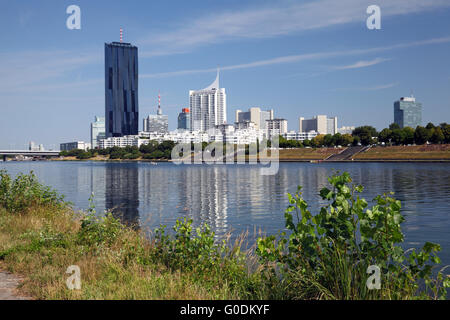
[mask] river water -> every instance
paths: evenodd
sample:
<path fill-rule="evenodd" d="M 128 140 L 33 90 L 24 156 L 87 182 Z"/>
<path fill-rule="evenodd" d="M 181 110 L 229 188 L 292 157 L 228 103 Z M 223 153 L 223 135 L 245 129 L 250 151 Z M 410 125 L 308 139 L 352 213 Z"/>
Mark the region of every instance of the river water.
<path fill-rule="evenodd" d="M 209 224 L 219 237 L 231 231 L 234 237 L 249 230 L 249 241 L 260 231 L 270 235 L 284 229 L 284 211 L 288 205 L 286 194 L 295 192 L 298 185 L 302 185 L 304 194 L 312 213 L 317 212 L 322 203 L 318 194 L 321 188 L 328 185 L 327 177 L 337 170 L 349 172 L 355 182 L 366 187 L 362 195 L 369 201 L 379 194 L 391 191 L 395 192 L 395 197 L 402 201 L 402 212 L 406 218 L 403 227 L 406 247 L 419 247 L 426 241 L 441 243 L 442 249 L 440 255 L 444 264 L 450 264 L 450 163 L 280 163 L 278 174 L 270 176 L 261 175 L 257 165 L 177 165 L 170 163 L 159 163 L 155 165 L 137 162 L 119 163 L 95 162 L 50 162 L 0 162 L 0 169 L 5 169 L 12 174 L 33 170 L 41 182 L 51 186 L 66 196 L 66 200 L 71 201 L 76 209 L 88 209 L 89 197 L 93 191 L 97 213 L 111 208 L 127 223 L 139 224 L 143 228 L 151 229 L 162 224 L 172 226 L 178 217 L 191 217 L 196 225 L 205 222 Z"/>

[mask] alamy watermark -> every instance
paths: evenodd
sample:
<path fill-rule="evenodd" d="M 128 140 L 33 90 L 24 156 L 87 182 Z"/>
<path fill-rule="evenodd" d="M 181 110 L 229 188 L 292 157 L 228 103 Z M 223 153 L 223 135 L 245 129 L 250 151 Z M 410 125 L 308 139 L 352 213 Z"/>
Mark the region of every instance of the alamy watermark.
<path fill-rule="evenodd" d="M 71 5 L 67 7 L 66 12 L 66 13 L 71 15 L 66 19 L 66 25 L 69 30 L 72 30 L 77 29 L 77 30 L 81 29 L 81 10 L 79 6 L 75 5 Z"/>
<path fill-rule="evenodd" d="M 366 285 L 369 290 L 377 289 L 377 290 L 381 289 L 381 273 L 380 268 L 376 265 L 372 265 L 367 268 L 367 272 L 370 276 L 368 278 L 366 282 Z"/>
<path fill-rule="evenodd" d="M 261 165 L 260 172 L 261 175 L 274 175 L 278 173 L 279 167 L 279 137 L 275 136 L 268 140 L 264 140 L 261 142 L 249 144 L 237 144 L 218 142 L 210 142 L 204 149 L 201 143 L 179 143 L 172 149 L 171 156 L 172 162 L 178 165 L 181 164 L 238 164 Z"/>
<path fill-rule="evenodd" d="M 71 275 L 67 278 L 66 282 L 67 288 L 70 290 L 75 290 L 73 289 L 80 290 L 81 288 L 81 271 L 78 265 L 72 265 L 67 268 L 66 273 Z"/>
<path fill-rule="evenodd" d="M 370 15 L 367 19 L 366 22 L 367 28 L 370 30 L 377 30 L 381 29 L 381 10 L 379 6 L 377 5 L 371 5 L 367 7 L 366 13 Z"/>

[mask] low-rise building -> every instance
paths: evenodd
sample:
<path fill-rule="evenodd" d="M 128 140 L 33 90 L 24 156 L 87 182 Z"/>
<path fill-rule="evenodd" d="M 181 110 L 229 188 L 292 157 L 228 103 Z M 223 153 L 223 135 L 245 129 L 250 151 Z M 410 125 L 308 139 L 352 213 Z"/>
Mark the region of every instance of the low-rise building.
<path fill-rule="evenodd" d="M 281 136 L 288 140 L 296 140 L 298 141 L 311 140 L 318 135 L 318 132 L 314 131 L 305 132 L 301 132 L 289 131 Z"/>
<path fill-rule="evenodd" d="M 63 151 L 69 151 L 73 150 L 78 149 L 86 151 L 91 148 L 91 144 L 83 141 L 74 141 L 76 142 L 61 143 L 60 146 L 60 150 Z"/>

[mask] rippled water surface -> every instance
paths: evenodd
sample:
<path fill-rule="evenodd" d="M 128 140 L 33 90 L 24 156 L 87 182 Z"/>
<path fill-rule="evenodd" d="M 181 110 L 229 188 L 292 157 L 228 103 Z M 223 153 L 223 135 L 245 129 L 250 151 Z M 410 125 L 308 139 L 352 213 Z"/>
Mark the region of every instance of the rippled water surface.
<path fill-rule="evenodd" d="M 311 208 L 312 212 L 316 212 L 321 203 L 318 195 L 319 189 L 327 185 L 327 178 L 334 170 L 349 171 L 355 182 L 365 185 L 363 195 L 369 201 L 382 192 L 394 191 L 396 197 L 402 201 L 402 210 L 407 220 L 403 225 L 407 247 L 416 247 L 427 241 L 440 243 L 443 248 L 442 256 L 444 264 L 450 264 L 450 211 L 448 202 L 450 198 L 450 164 L 440 163 L 323 163 L 319 164 L 301 163 L 281 163 L 278 174 L 271 176 L 262 176 L 258 167 L 249 165 L 176 165 L 169 163 L 160 163 L 156 166 L 144 163 L 61 162 L 0 162 L 0 169 L 6 169 L 12 174 L 33 170 L 41 181 L 55 188 L 74 204 L 74 208 L 87 209 L 89 196 L 94 191 L 97 212 L 114 208 L 124 221 L 152 228 L 161 224 L 171 226 L 178 217 L 188 216 L 193 218 L 195 223 L 208 222 L 219 236 L 233 230 L 233 236 L 249 230 L 251 236 L 260 229 L 267 233 L 275 233 L 284 228 L 283 214 L 287 204 L 286 192 L 295 193 L 298 184 L 303 186 L 304 196 Z"/>

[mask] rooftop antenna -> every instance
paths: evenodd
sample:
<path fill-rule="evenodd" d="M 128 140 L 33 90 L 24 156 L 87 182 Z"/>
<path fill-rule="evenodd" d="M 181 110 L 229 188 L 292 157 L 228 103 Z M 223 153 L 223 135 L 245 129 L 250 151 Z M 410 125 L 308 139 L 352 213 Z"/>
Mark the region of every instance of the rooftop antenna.
<path fill-rule="evenodd" d="M 123 41 L 123 30 L 124 29 L 120 28 L 120 43 L 124 42 Z"/>
<path fill-rule="evenodd" d="M 158 89 L 158 109 L 157 114 L 160 115 L 162 114 L 161 109 L 161 103 L 160 92 Z"/>

